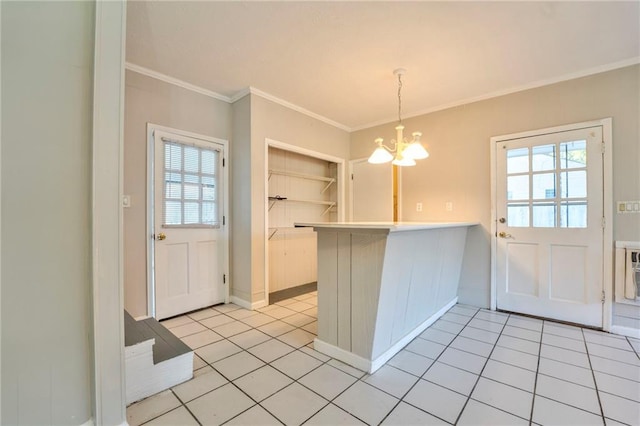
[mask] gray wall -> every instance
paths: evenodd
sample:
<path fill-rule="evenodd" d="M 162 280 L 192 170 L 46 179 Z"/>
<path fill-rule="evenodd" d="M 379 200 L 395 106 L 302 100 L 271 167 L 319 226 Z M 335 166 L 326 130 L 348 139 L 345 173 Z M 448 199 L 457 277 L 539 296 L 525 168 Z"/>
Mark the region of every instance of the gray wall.
<path fill-rule="evenodd" d="M 490 217 L 491 213 L 490 186 L 490 137 L 609 117 L 613 117 L 613 200 L 640 200 L 640 66 L 637 65 L 469 104 L 408 119 L 404 123 L 408 132 L 419 130 L 423 132 L 425 144 L 431 155 L 428 159 L 419 161 L 416 167 L 402 169 L 402 200 L 403 220 L 416 221 L 437 221 L 468 220 L 481 222 L 481 226 L 470 232 L 469 236 L 459 294 L 461 302 L 479 306 L 489 306 L 490 290 Z M 374 147 L 373 139 L 379 135 L 388 140 L 394 137 L 393 123 L 354 132 L 351 139 L 351 159 L 369 156 Z M 640 240 L 640 215 L 627 214 L 614 216 L 613 231 L 614 240 Z M 624 309 L 626 317 L 640 317 L 640 309 Z M 453 202 L 453 211 L 445 211 L 445 202 Z M 640 321 L 634 320 L 623 325 L 640 327 Z M 416 202 L 423 202 L 423 212 L 416 212 Z M 619 324 L 621 320 L 614 316 L 614 324 Z M 623 311 L 616 304 L 614 311 Z"/>
<path fill-rule="evenodd" d="M 2 350 L 2 424 L 82 424 L 91 418 L 90 356 L 92 352 L 90 339 L 91 261 L 91 172 L 93 59 L 94 47 L 94 3 L 88 2 L 47 3 L 2 2 L 1 40 L 2 70 L 2 189 L 2 260 L 1 344 Z"/>
<path fill-rule="evenodd" d="M 125 76 L 124 172 L 124 194 L 131 195 L 131 208 L 124 208 L 124 275 L 125 309 L 134 317 L 147 315 L 147 292 L 146 245 L 148 233 L 146 225 L 147 215 L 146 205 L 147 183 L 147 123 L 154 124 L 222 139 L 229 140 L 231 125 L 231 107 L 228 103 L 128 70 Z"/>

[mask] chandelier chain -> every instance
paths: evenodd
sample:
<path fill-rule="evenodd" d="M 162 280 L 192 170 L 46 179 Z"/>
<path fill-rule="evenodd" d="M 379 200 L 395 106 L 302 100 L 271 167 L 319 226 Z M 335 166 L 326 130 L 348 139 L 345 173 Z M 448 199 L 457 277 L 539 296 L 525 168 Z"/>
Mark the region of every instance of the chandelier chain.
<path fill-rule="evenodd" d="M 402 75 L 400 74 L 398 74 L 398 120 L 400 124 L 402 123 L 401 112 L 401 97 L 402 81 L 401 79 Z"/>

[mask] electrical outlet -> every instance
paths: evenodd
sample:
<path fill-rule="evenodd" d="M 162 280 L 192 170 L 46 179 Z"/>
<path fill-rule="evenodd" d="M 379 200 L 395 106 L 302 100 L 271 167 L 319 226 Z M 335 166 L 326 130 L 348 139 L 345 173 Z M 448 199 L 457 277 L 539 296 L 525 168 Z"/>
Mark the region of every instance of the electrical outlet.
<path fill-rule="evenodd" d="M 420 202 L 419 201 L 416 205 L 416 210 L 417 212 L 421 212 L 423 208 L 423 204 Z"/>
<path fill-rule="evenodd" d="M 127 207 L 131 207 L 131 199 L 130 195 L 123 195 L 122 202 L 122 207 L 129 208 Z"/>
<path fill-rule="evenodd" d="M 446 202 L 445 205 L 445 210 L 447 211 L 451 211 L 453 210 L 453 206 L 452 202 Z"/>

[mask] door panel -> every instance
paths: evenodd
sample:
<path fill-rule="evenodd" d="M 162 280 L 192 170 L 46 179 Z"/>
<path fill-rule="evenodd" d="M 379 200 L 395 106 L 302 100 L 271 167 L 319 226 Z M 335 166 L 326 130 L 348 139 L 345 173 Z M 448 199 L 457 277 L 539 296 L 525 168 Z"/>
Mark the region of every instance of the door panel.
<path fill-rule="evenodd" d="M 352 162 L 352 220 L 358 222 L 389 222 L 393 221 L 393 179 L 391 163 L 383 164 L 370 164 L 365 160 Z"/>
<path fill-rule="evenodd" d="M 155 318 L 162 319 L 226 301 L 223 278 L 225 247 L 221 228 L 224 200 L 222 162 L 224 146 L 216 143 L 159 131 L 154 131 L 154 252 Z"/>
<path fill-rule="evenodd" d="M 496 175 L 497 249 L 496 270 L 497 308 L 506 310 L 600 327 L 602 326 L 603 254 L 603 231 L 602 224 L 603 210 L 602 127 L 588 128 L 503 141 L 496 143 Z"/>

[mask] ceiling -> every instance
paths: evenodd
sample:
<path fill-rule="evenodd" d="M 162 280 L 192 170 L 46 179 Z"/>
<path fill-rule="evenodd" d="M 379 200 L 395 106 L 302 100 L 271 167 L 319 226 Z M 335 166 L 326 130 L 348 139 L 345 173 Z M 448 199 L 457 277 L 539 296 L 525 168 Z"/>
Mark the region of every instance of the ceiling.
<path fill-rule="evenodd" d="M 336 122 L 352 130 L 397 119 L 397 81 L 392 70 L 402 67 L 408 71 L 403 78 L 402 104 L 403 116 L 407 117 L 475 100 L 640 62 L 640 2 L 414 2 L 382 1 L 328 2 L 190 2 L 128 1 L 126 61 L 230 98 L 249 86 Z"/>

